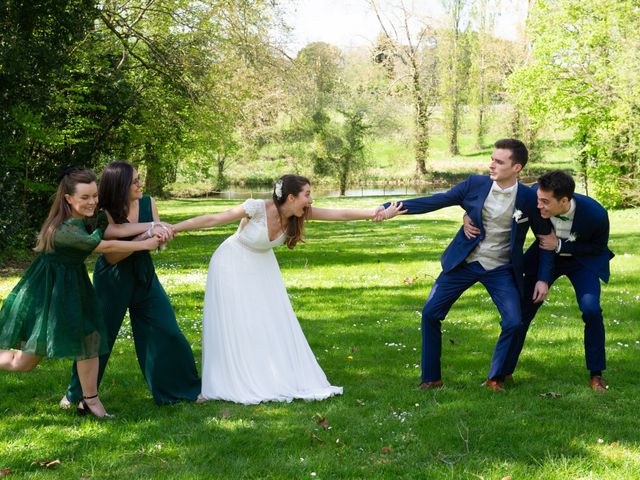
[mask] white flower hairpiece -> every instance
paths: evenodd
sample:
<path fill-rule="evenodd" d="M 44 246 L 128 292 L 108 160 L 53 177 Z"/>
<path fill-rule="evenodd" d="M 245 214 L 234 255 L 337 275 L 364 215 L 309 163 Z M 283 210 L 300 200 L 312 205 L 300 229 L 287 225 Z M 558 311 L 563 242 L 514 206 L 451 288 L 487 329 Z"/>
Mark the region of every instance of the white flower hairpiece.
<path fill-rule="evenodd" d="M 513 215 L 513 219 L 514 218 L 516 222 L 519 221 L 523 214 L 523 212 L 518 209 L 516 209 Z"/>
<path fill-rule="evenodd" d="M 274 190 L 275 195 L 278 200 L 282 198 L 282 192 L 283 182 L 282 180 L 278 180 L 275 185 Z"/>

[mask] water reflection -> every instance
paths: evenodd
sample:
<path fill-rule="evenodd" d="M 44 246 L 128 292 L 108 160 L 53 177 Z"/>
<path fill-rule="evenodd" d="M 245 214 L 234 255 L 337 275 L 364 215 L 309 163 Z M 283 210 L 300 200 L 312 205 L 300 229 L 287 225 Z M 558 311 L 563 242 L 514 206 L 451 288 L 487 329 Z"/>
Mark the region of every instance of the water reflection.
<path fill-rule="evenodd" d="M 369 187 L 365 186 L 347 190 L 345 196 L 347 197 L 392 196 L 403 196 L 428 195 L 446 190 L 450 186 L 424 184 L 422 185 L 414 185 L 386 187 Z M 248 188 L 242 188 L 238 187 L 223 191 L 215 194 L 211 193 L 206 196 L 211 197 L 216 197 L 226 199 L 236 199 L 241 200 L 249 198 L 266 199 L 271 198 L 272 190 L 268 190 L 264 187 Z M 317 197 L 340 197 L 340 191 L 333 188 L 313 187 L 312 190 L 313 195 Z"/>

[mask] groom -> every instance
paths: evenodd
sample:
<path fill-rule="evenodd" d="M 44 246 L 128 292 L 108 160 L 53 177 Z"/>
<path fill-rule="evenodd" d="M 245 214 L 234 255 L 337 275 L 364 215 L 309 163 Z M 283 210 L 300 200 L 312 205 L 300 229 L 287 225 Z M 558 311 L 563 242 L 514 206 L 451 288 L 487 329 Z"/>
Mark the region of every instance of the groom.
<path fill-rule="evenodd" d="M 514 334 L 521 325 L 521 295 L 523 291 L 523 246 L 529 226 L 538 234 L 550 234 L 551 222 L 542 219 L 536 205 L 536 196 L 533 190 L 517 181 L 518 175 L 529 159 L 527 148 L 521 141 L 514 139 L 501 139 L 496 142 L 489 167 L 489 176 L 472 175 L 446 192 L 402 202 L 407 214 L 420 214 L 455 205 L 461 206 L 481 232 L 474 238 L 467 238 L 462 227 L 441 257 L 442 271 L 432 288 L 422 313 L 422 390 L 443 387 L 441 375 L 441 352 L 442 344 L 441 323 L 456 300 L 475 283 L 481 282 L 489 293 L 501 316 L 501 332 L 496 345 L 485 385 L 493 391 L 503 391 L 504 365 Z M 541 302 L 546 297 L 554 253 L 545 251 L 540 255 L 535 288 L 535 300 Z"/>
<path fill-rule="evenodd" d="M 539 256 L 551 251 L 556 256 L 549 286 L 563 275 L 567 276 L 573 286 L 584 323 L 584 348 L 587 368 L 590 372 L 590 387 L 597 391 L 606 391 L 607 386 L 601 374 L 605 367 L 605 333 L 600 298 L 600 280 L 607 283 L 610 275 L 609 262 L 614 255 L 608 248 L 609 222 L 607 211 L 596 201 L 586 196 L 574 193 L 575 183 L 572 177 L 558 170 L 543 174 L 538 180 L 537 187 L 538 207 L 543 218 L 550 218 L 554 228 L 550 234 L 540 236 L 525 254 L 525 294 L 522 313 L 523 327 L 515 336 L 505 367 L 505 373 L 511 375 L 515 368 L 526 337 L 527 330 L 541 304 L 529 301 L 535 281 L 535 268 Z"/>

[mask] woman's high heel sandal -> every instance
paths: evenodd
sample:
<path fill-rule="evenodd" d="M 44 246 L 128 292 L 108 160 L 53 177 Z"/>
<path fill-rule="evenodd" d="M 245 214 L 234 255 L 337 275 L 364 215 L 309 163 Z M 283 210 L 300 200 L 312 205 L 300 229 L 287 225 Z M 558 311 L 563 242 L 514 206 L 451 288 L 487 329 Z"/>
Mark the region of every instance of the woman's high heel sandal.
<path fill-rule="evenodd" d="M 93 412 L 90 406 L 86 401 L 88 399 L 93 399 L 98 397 L 98 394 L 88 397 L 84 396 L 76 410 L 79 417 L 80 416 L 85 416 L 89 414 L 101 419 L 114 419 L 116 416 L 105 412 L 104 416 L 99 416 Z M 80 404 L 82 407 L 81 409 Z"/>

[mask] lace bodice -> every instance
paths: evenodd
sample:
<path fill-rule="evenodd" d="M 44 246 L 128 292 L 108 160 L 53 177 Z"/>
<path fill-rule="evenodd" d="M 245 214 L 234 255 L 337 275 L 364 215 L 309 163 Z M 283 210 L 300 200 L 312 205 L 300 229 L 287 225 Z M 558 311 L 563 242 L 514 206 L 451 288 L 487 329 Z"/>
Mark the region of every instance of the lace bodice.
<path fill-rule="evenodd" d="M 90 235 L 87 231 L 87 227 L 83 218 L 71 218 L 57 227 L 54 238 L 54 251 L 44 253 L 45 260 L 73 264 L 84 265 L 84 261 L 100 243 L 102 239 L 103 233 L 102 228 L 96 228 Z"/>
<path fill-rule="evenodd" d="M 242 244 L 253 249 L 260 250 L 268 250 L 284 243 L 285 239 L 284 233 L 280 235 L 273 241 L 269 241 L 269 236 L 266 217 L 266 206 L 264 200 L 247 199 L 242 205 L 249 219 L 248 221 L 242 221 L 235 235 Z"/>

